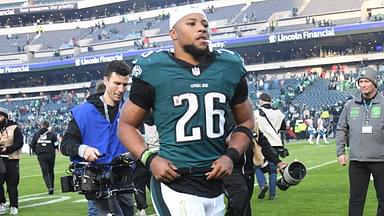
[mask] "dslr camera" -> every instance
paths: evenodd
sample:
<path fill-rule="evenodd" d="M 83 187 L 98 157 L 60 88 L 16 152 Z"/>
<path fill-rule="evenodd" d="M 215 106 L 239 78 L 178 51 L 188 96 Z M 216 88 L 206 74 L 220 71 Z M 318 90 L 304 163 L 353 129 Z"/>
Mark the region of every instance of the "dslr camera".
<path fill-rule="evenodd" d="M 288 156 L 289 156 L 289 152 L 288 149 L 283 146 L 284 147 L 274 147 L 274 148 L 279 156 L 282 158 L 284 158 Z"/>
<path fill-rule="evenodd" d="M 61 188 L 63 193 L 68 192 L 78 192 L 85 195 L 86 199 L 99 199 L 106 198 L 121 193 L 134 193 L 132 168 L 134 165 L 134 160 L 130 153 L 125 153 L 113 159 L 112 163 L 104 164 L 98 164 L 85 162 L 75 163 L 71 163 L 68 170 L 71 175 L 61 177 Z"/>

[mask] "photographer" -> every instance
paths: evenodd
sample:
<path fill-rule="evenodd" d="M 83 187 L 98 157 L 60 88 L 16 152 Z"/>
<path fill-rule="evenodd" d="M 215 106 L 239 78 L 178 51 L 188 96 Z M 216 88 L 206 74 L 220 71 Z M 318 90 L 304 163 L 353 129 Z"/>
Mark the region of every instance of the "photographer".
<path fill-rule="evenodd" d="M 18 187 L 20 179 L 19 168 L 19 160 L 23 143 L 23 136 L 21 130 L 14 121 L 9 120 L 8 115 L 9 113 L 7 109 L 0 107 L 0 155 L 4 166 L 0 170 L 0 214 L 5 214 L 7 210 L 6 201 L 3 184 L 6 183 L 10 206 L 9 211 L 9 215 L 18 215 Z"/>
<path fill-rule="evenodd" d="M 106 89 L 104 93 L 95 94 L 88 97 L 86 102 L 76 107 L 72 111 L 72 118 L 63 139 L 60 149 L 63 154 L 69 156 L 74 163 L 83 162 L 89 162 L 97 164 L 109 164 L 120 155 L 128 151 L 120 142 L 117 136 L 117 130 L 118 120 L 120 116 L 120 109 L 123 104 L 123 96 L 127 89 L 129 78 L 131 71 L 130 67 L 124 61 L 113 61 L 108 64 L 103 80 Z M 106 215 L 110 212 L 117 216 L 129 216 L 133 215 L 133 202 L 132 193 L 118 193 L 114 196 L 110 197 L 95 198 L 95 203 L 99 215 Z M 132 184 L 128 183 L 127 188 Z"/>
<path fill-rule="evenodd" d="M 279 110 L 272 109 L 272 102 L 271 98 L 266 92 L 260 95 L 259 99 L 260 109 L 255 111 L 255 119 L 259 119 L 259 129 L 264 135 L 267 139 L 275 151 L 282 157 L 288 156 L 288 152 L 283 146 L 280 134 L 280 130 L 286 130 L 286 124 L 284 118 L 284 114 Z M 270 161 L 269 162 L 269 200 L 275 200 L 276 198 L 277 165 Z M 260 192 L 258 196 L 260 199 L 264 198 L 266 192 L 268 188 L 265 183 L 265 178 L 263 173 L 258 170 L 256 172 L 256 177 L 260 187 Z"/>
<path fill-rule="evenodd" d="M 253 195 L 254 181 L 254 166 L 258 164 L 256 160 L 260 159 L 264 157 L 274 162 L 280 170 L 287 166 L 287 163 L 280 160 L 278 155 L 272 148 L 270 144 L 258 127 L 257 119 L 255 122 L 254 135 L 254 139 L 247 149 L 247 151 L 240 157 L 239 161 L 234 164 L 234 168 L 232 174 L 223 178 L 223 182 L 225 191 L 228 201 L 226 216 L 252 216 L 251 204 L 250 201 Z"/>

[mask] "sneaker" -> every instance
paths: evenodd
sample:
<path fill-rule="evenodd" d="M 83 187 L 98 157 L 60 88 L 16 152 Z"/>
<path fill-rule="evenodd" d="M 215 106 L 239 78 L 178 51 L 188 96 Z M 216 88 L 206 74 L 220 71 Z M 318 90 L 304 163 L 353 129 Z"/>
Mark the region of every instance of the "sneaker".
<path fill-rule="evenodd" d="M 269 198 L 269 200 L 276 200 L 277 198 L 277 196 L 275 195 L 270 195 Z"/>
<path fill-rule="evenodd" d="M 258 199 L 263 199 L 264 198 L 266 193 L 268 190 L 268 186 L 263 186 L 260 191 L 258 195 Z"/>
<path fill-rule="evenodd" d="M 11 207 L 10 210 L 10 215 L 17 215 L 18 213 L 18 209 L 15 207 Z"/>
<path fill-rule="evenodd" d="M 53 195 L 54 193 L 54 189 L 49 189 L 48 192 L 49 195 Z"/>
<path fill-rule="evenodd" d="M 142 210 L 138 210 L 136 214 L 134 215 L 139 216 L 147 216 L 145 211 L 143 208 Z"/>
<path fill-rule="evenodd" d="M 0 215 L 4 215 L 6 213 L 7 209 L 7 205 L 5 203 L 1 203 L 0 206 Z"/>

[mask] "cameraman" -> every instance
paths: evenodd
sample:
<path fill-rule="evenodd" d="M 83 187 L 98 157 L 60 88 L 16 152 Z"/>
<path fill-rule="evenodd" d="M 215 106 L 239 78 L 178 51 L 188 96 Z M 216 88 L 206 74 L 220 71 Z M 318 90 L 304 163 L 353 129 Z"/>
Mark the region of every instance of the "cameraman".
<path fill-rule="evenodd" d="M 130 67 L 123 61 L 113 61 L 108 64 L 103 80 L 106 89 L 104 93 L 94 94 L 88 97 L 86 102 L 72 109 L 72 118 L 69 124 L 60 147 L 61 152 L 65 155 L 70 156 L 73 162 L 82 162 L 86 161 L 98 164 L 110 164 L 114 158 L 128 151 L 120 142 L 117 136 L 117 126 L 120 115 L 120 109 L 124 102 L 123 97 L 127 89 L 129 78 L 131 71 Z M 133 199 L 131 193 L 120 193 L 107 199 L 103 198 L 95 199 L 95 203 L 99 215 L 106 215 L 112 212 L 117 216 L 133 216 Z"/>
<path fill-rule="evenodd" d="M 260 106 L 259 110 L 255 111 L 255 119 L 259 119 L 259 129 L 264 135 L 267 139 L 275 151 L 282 157 L 288 156 L 288 152 L 283 146 L 280 134 L 280 130 L 286 130 L 286 124 L 284 118 L 284 114 L 280 110 L 272 109 L 272 101 L 270 96 L 266 93 L 262 93 L 259 98 L 259 102 Z M 275 163 L 269 161 L 269 200 L 276 200 L 276 190 L 277 172 L 277 168 Z M 265 185 L 259 184 L 261 188 L 258 198 L 264 198 L 265 193 L 268 187 Z M 259 183 L 262 182 L 266 183 L 265 179 L 264 174 L 260 172 L 256 172 L 256 177 Z"/>

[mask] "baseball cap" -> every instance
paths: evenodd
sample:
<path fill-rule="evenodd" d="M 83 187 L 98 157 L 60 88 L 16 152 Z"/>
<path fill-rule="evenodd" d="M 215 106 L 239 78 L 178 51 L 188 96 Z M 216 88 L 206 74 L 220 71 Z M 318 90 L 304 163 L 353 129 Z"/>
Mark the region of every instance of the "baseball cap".
<path fill-rule="evenodd" d="M 365 68 L 361 68 L 357 81 L 357 82 L 361 79 L 367 79 L 372 82 L 375 85 L 376 89 L 378 85 L 377 83 L 378 79 L 378 75 L 376 70 L 371 67 L 363 67 Z"/>
<path fill-rule="evenodd" d="M 260 100 L 267 102 L 271 102 L 272 101 L 270 96 L 266 93 L 262 93 L 259 97 Z"/>
<path fill-rule="evenodd" d="M 9 110 L 5 108 L 1 107 L 0 108 L 0 114 L 6 116 L 7 118 L 9 114 Z"/>
<path fill-rule="evenodd" d="M 195 13 L 200 14 L 207 20 L 208 20 L 206 16 L 206 15 L 203 10 L 198 8 L 192 7 L 184 7 L 182 8 L 181 8 L 172 13 L 171 14 L 169 21 L 169 24 L 170 30 L 173 28 L 176 23 L 184 17 L 188 15 L 193 14 Z"/>

